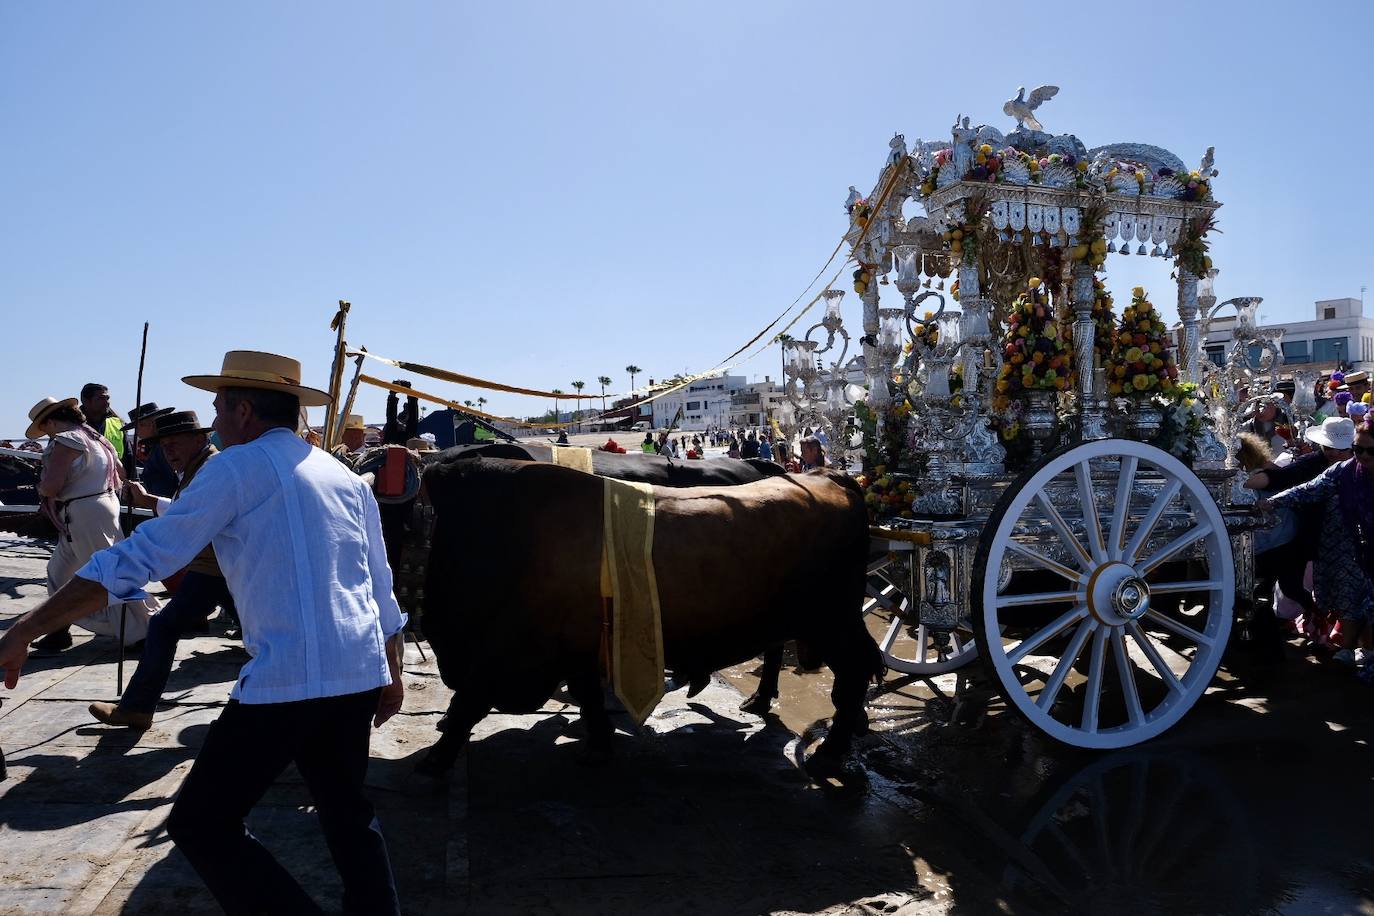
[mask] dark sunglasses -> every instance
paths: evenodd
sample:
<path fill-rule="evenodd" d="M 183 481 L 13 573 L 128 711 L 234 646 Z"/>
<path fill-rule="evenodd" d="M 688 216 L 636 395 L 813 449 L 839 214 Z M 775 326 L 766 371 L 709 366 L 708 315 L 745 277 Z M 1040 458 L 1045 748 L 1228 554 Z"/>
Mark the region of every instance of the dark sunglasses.
<path fill-rule="evenodd" d="M 1356 444 L 1351 447 L 1354 454 L 1357 455 L 1374 455 L 1374 446 L 1363 446 Z"/>

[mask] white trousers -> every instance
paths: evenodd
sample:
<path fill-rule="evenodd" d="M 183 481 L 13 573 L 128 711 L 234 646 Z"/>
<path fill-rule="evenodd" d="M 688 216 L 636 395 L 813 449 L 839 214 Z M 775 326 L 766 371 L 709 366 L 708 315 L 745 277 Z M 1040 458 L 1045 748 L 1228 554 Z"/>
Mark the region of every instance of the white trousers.
<path fill-rule="evenodd" d="M 59 535 L 58 545 L 47 565 L 47 588 L 50 596 L 66 584 L 94 553 L 122 540 L 123 536 L 119 526 L 119 503 L 113 492 L 72 502 L 62 511 L 68 528 L 68 535 Z M 95 634 L 118 637 L 122 610 L 125 614 L 125 645 L 143 640 L 147 632 L 149 618 L 161 605 L 151 596 L 141 601 L 115 603 L 77 621 L 77 625 Z"/>

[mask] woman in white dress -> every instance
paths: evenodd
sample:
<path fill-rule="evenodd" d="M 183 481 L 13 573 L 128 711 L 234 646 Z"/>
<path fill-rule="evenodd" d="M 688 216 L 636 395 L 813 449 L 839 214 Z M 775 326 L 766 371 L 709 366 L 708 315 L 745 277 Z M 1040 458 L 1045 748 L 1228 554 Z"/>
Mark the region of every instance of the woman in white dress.
<path fill-rule="evenodd" d="M 31 423 L 26 434 L 30 438 L 48 436 L 38 489 L 42 510 L 58 527 L 58 542 L 47 566 L 47 586 L 50 596 L 70 580 L 95 552 L 124 539 L 119 520 L 119 493 L 123 484 L 123 470 L 110 442 L 86 427 L 76 399 L 44 398 L 29 413 Z M 145 637 L 149 617 L 160 607 L 152 597 L 113 605 L 76 622 L 83 628 L 100 635 L 119 636 L 121 607 L 127 608 L 125 644 L 134 644 Z M 66 627 L 43 638 L 34 645 L 39 651 L 56 652 L 69 647 L 73 641 Z"/>

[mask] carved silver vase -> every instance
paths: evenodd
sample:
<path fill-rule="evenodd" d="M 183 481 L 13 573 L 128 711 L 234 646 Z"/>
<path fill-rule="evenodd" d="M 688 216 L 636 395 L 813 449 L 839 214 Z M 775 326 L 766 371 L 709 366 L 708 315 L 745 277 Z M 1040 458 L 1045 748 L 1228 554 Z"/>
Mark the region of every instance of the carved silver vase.
<path fill-rule="evenodd" d="M 1026 434 L 1031 441 L 1033 458 L 1038 459 L 1053 442 L 1057 436 L 1059 420 L 1057 408 L 1058 392 L 1053 390 L 1033 389 L 1022 393 L 1023 408 L 1021 422 Z"/>
<path fill-rule="evenodd" d="M 1141 399 L 1133 402 L 1126 416 L 1127 437 L 1138 441 L 1148 443 L 1153 442 L 1160 433 L 1163 422 L 1163 410 L 1152 402 Z"/>

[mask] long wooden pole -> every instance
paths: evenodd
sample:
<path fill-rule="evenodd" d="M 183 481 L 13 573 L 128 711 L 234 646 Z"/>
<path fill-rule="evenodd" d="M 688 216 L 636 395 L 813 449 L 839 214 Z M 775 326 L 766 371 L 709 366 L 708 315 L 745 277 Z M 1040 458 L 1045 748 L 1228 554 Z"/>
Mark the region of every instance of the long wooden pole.
<path fill-rule="evenodd" d="M 342 431 L 352 410 L 358 388 L 364 360 L 364 356 L 361 352 L 356 358 L 356 366 L 347 397 L 336 421 L 336 437 L 338 441 L 342 441 Z"/>
<path fill-rule="evenodd" d="M 136 386 L 135 415 L 130 440 L 127 446 L 134 455 L 133 467 L 137 467 L 138 426 L 139 418 L 137 411 L 142 405 L 142 387 L 146 358 L 149 323 L 145 322 L 143 327 L 140 359 Z M 119 653 L 117 667 L 117 697 L 122 696 L 125 653 L 125 643 L 127 619 L 127 604 L 121 601 L 119 640 Z M 132 489 L 126 486 L 124 494 L 126 509 L 132 521 Z"/>
<path fill-rule="evenodd" d="M 338 414 L 338 404 L 339 394 L 346 355 L 346 319 L 352 303 L 339 299 L 339 309 L 330 326 L 337 331 L 336 342 L 330 377 L 329 393 L 331 398 L 330 404 L 326 408 L 323 448 L 328 451 L 336 444 L 334 431 Z"/>

